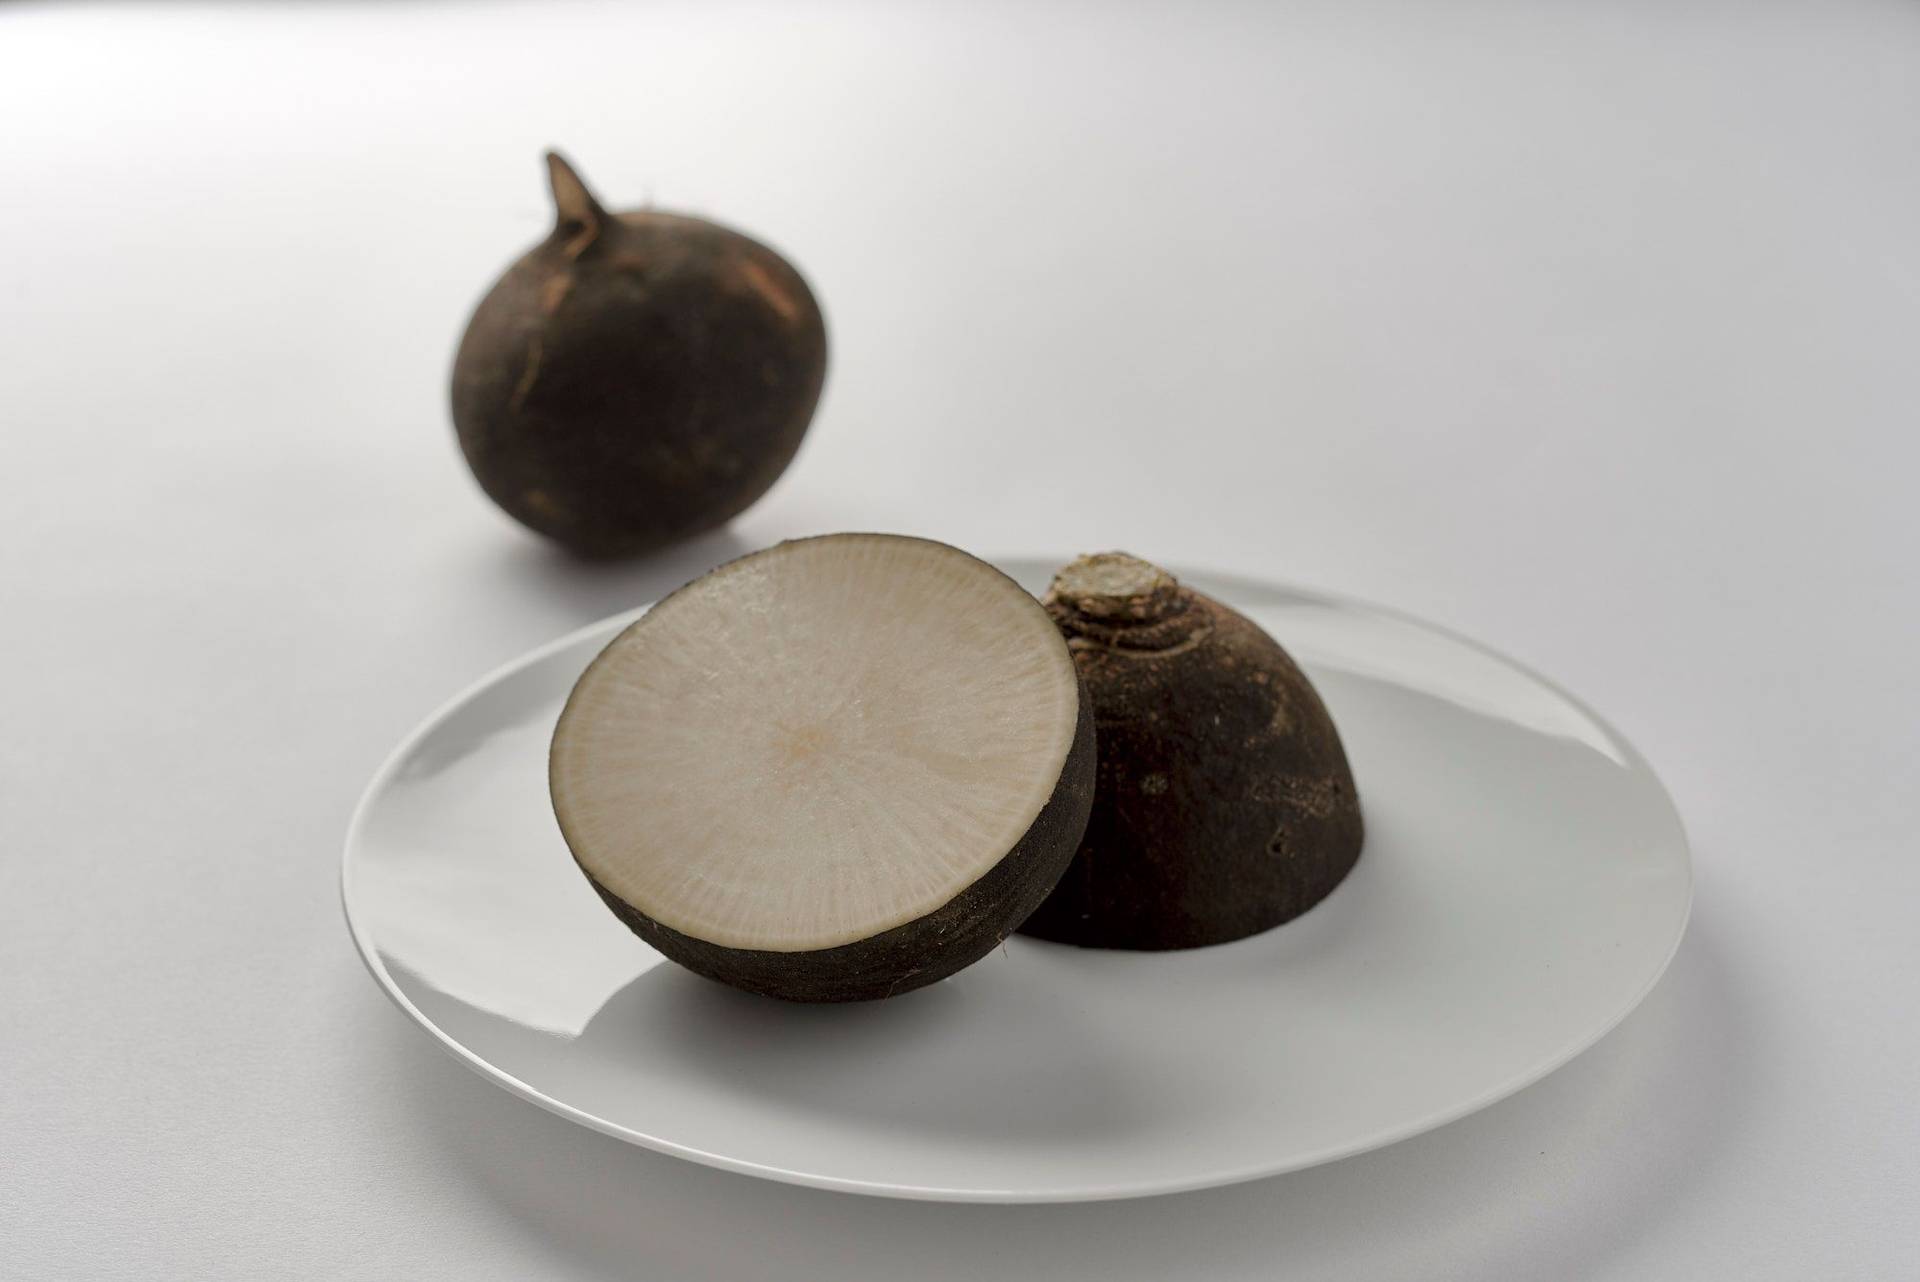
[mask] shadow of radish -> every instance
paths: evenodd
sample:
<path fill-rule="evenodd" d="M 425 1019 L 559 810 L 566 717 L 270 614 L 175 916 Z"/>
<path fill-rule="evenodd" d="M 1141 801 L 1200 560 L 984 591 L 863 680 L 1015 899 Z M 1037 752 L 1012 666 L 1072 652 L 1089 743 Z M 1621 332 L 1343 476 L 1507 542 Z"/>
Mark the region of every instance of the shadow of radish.
<path fill-rule="evenodd" d="M 578 1039 L 590 1059 L 648 1063 L 663 1081 L 704 1082 L 773 1125 L 789 1118 L 826 1120 L 883 1138 L 904 1132 L 968 1137 L 998 1146 L 1051 1146 L 1064 1139 L 1112 1136 L 1132 1113 L 1107 1068 L 1115 1052 L 1097 1031 L 1077 1023 L 1073 1012 L 1046 1001 L 1046 990 L 999 985 L 990 1001 L 978 999 L 964 979 L 946 981 L 887 1001 L 809 1006 L 768 1000 L 703 979 L 675 966 L 662 964 L 643 973 L 605 1003 Z"/>

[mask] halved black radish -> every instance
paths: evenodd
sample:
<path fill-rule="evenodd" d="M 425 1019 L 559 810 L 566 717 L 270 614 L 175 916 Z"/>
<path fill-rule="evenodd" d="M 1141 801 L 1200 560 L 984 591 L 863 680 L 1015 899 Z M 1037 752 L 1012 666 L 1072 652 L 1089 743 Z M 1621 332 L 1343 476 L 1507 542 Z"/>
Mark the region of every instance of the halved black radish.
<path fill-rule="evenodd" d="M 1365 830 L 1354 780 L 1337 728 L 1314 686 L 1285 650 L 1253 621 L 1134 556 L 1107 553 L 1081 558 L 1059 572 L 1044 602 L 1067 639 L 1099 720 L 1101 742 L 1097 794 L 1079 856 L 1046 902 L 1022 926 L 1024 933 L 1080 946 L 1148 950 L 1189 948 L 1241 939 L 1297 917 L 1329 895 L 1357 863 Z"/>
<path fill-rule="evenodd" d="M 616 916 L 663 954 L 700 974 L 751 991 L 803 1002 L 867 1000 L 909 991 L 954 973 L 994 949 L 1048 894 L 1074 856 L 1092 803 L 1095 770 L 1093 714 L 1063 637 L 1043 608 L 1007 576 L 947 544 L 900 536 L 845 533 L 789 542 L 729 563 L 671 594 L 609 644 L 577 682 L 556 727 L 549 764 L 553 807 L 574 858 Z"/>

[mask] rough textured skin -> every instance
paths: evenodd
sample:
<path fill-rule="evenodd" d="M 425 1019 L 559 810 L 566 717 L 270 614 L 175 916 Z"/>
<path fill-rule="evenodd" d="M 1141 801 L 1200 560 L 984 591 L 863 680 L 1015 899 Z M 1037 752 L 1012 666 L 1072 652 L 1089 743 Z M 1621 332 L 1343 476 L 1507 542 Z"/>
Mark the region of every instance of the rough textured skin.
<path fill-rule="evenodd" d="M 785 952 L 728 948 L 677 932 L 655 921 L 588 878 L 609 908 L 637 935 L 668 958 L 704 976 L 749 991 L 797 1002 L 848 1002 L 885 998 L 928 985 L 977 961 L 1002 942 L 1043 900 L 1072 860 L 1094 798 L 1095 752 L 1094 715 L 1083 683 L 1077 729 L 1056 790 L 1023 838 L 1006 857 L 945 905 L 924 916 L 867 939 L 829 949 Z"/>
<path fill-rule="evenodd" d="M 1099 740 L 1097 797 L 1080 852 L 1052 895 L 1022 926 L 1023 933 L 1083 946 L 1151 950 L 1193 947 L 1234 940 L 1271 928 L 1307 911 L 1333 890 L 1357 861 L 1363 842 L 1362 818 L 1354 782 L 1335 727 L 1316 691 L 1282 648 L 1251 621 L 1131 557 L 1123 560 L 1143 569 L 1130 594 L 1104 596 L 1062 576 L 1044 602 L 1065 633 L 1095 709 Z"/>
<path fill-rule="evenodd" d="M 607 214 L 561 158 L 549 156 L 558 218 L 553 232 L 511 267 L 483 299 L 469 322 L 452 371 L 452 411 L 463 453 L 485 492 L 518 521 L 584 556 L 609 557 L 643 553 L 723 523 L 761 497 L 797 452 L 822 389 L 828 352 L 824 320 L 806 282 L 778 253 L 734 231 L 697 218 L 653 211 Z"/>

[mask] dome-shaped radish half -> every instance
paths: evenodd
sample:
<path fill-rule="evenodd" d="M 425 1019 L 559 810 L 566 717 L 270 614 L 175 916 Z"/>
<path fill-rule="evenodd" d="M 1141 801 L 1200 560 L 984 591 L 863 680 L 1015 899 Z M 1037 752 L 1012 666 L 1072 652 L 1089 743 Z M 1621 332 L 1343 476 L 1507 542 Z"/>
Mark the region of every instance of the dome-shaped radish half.
<path fill-rule="evenodd" d="M 1079 855 L 1050 898 L 1022 927 L 1031 935 L 1091 947 L 1162 950 L 1225 943 L 1269 929 L 1306 912 L 1332 892 L 1358 861 L 1364 834 L 1360 803 L 1339 733 L 1317 691 L 1283 648 L 1252 621 L 1137 557 L 1110 553 L 1080 558 L 1057 575 L 1045 603 L 1070 644 L 1100 724 L 1097 796 Z"/>

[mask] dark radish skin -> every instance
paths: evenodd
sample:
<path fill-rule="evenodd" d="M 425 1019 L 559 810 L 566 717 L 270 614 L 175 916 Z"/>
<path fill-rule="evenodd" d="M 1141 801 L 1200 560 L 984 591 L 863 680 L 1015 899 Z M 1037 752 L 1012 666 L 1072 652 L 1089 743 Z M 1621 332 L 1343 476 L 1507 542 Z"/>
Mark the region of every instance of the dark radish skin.
<path fill-rule="evenodd" d="M 646 553 L 723 524 L 762 496 L 791 462 L 808 427 L 823 386 L 827 356 L 825 321 L 804 279 L 781 255 L 736 231 L 696 217 L 651 210 L 608 213 L 563 157 L 547 154 L 556 218 L 552 233 L 510 267 L 479 304 L 460 344 L 452 376 L 452 412 L 463 453 L 485 493 L 519 522 L 582 556 L 608 558 Z"/>
<path fill-rule="evenodd" d="M 1162 951 L 1216 944 L 1260 933 L 1304 913 L 1331 892 L 1355 865 L 1364 842 L 1360 803 L 1338 731 L 1313 686 L 1280 645 L 1251 621 L 1146 562 L 1119 552 L 1082 558 L 1059 572 L 1043 603 L 1065 635 L 1095 710 L 1099 747 L 1096 798 L 1079 853 L 1053 893 L 1022 927 L 1023 934 L 1089 947 Z"/>

